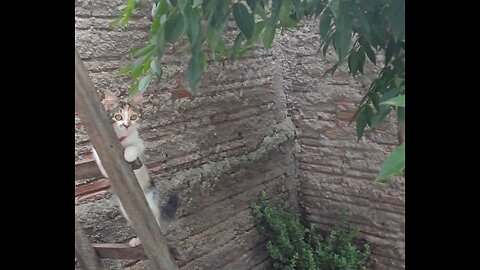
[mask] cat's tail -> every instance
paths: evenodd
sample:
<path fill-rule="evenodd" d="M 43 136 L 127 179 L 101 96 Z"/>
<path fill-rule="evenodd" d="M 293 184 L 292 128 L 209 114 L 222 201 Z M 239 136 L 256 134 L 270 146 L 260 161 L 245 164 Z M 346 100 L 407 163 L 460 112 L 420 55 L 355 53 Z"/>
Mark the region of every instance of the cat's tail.
<path fill-rule="evenodd" d="M 168 200 L 164 205 L 160 207 L 160 210 L 162 218 L 168 221 L 174 221 L 176 216 L 176 214 L 179 204 L 178 194 L 172 194 L 174 195 L 170 195 Z"/>
<path fill-rule="evenodd" d="M 169 196 L 167 201 L 164 205 L 160 205 L 160 218 L 159 222 L 163 225 L 160 227 L 167 231 L 168 231 L 168 225 L 175 221 L 176 215 L 177 210 L 179 205 L 179 201 L 178 194 L 174 194 Z M 181 261 L 185 261 L 185 256 L 181 250 L 176 246 L 172 244 L 174 243 L 169 243 L 169 250 L 176 260 Z"/>
<path fill-rule="evenodd" d="M 166 203 L 162 198 L 161 193 L 159 188 L 154 185 L 153 181 L 150 180 L 149 187 L 144 190 L 144 194 L 150 207 L 151 208 L 156 219 L 165 235 L 167 233 L 169 225 L 174 221 L 175 221 L 177 209 L 178 209 L 179 203 L 178 195 L 176 193 L 172 195 L 168 195 Z"/>
<path fill-rule="evenodd" d="M 175 221 L 176 215 L 177 210 L 179 205 L 179 201 L 178 194 L 174 194 L 169 196 L 167 202 L 162 205 L 160 201 L 159 191 L 152 182 L 151 186 L 146 190 L 145 195 L 151 209 L 160 227 L 162 233 L 165 237 L 171 228 L 170 225 Z M 173 243 L 169 243 L 169 249 L 172 254 L 176 260 L 180 261 L 184 261 L 185 257 L 183 253 L 177 246 L 173 245 Z M 129 243 L 132 246 L 137 246 L 141 243 L 138 237 L 134 237 L 136 238 L 131 239 Z M 130 222 L 126 214 L 120 202 L 120 207 L 122 212 L 129 222 Z"/>

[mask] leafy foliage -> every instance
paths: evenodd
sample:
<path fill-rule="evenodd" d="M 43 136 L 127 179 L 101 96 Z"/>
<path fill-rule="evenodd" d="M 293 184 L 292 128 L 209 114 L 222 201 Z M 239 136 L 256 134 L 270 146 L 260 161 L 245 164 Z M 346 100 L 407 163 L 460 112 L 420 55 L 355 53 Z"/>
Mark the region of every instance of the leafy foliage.
<path fill-rule="evenodd" d="M 366 243 L 361 250 L 353 244 L 353 240 L 358 231 L 349 225 L 344 218 L 339 227 L 331 231 L 328 237 L 325 239 L 317 232 L 313 226 L 306 227 L 300 222 L 299 218 L 283 209 L 277 204 L 267 200 L 267 196 L 265 192 L 261 192 L 257 201 L 251 205 L 251 210 L 257 230 L 267 239 L 267 247 L 274 264 L 274 269 L 305 269 L 309 270 L 313 269 L 326 270 L 336 269 L 341 270 L 358 270 L 363 269 L 370 255 L 370 246 Z"/>
<path fill-rule="evenodd" d="M 382 181 L 383 181 L 394 175 L 398 174 L 398 172 L 402 172 L 405 167 L 405 142 L 403 142 L 400 146 L 393 150 L 390 154 L 385 160 L 382 166 L 380 173 L 377 177 L 377 180 Z"/>
<path fill-rule="evenodd" d="M 301 20 L 308 17 L 319 17 L 319 36 L 321 43 L 319 50 L 325 56 L 329 48 L 333 48 L 337 53 L 338 61 L 324 73 L 333 74 L 342 64 L 347 64 L 349 72 L 353 77 L 363 72 L 367 60 L 378 66 L 378 53 L 383 53 L 384 59 L 379 77 L 373 81 L 359 105 L 355 118 L 358 140 L 362 138 L 367 127 L 375 130 L 392 112 L 396 112 L 398 121 L 404 122 L 405 72 L 405 0 L 250 0 L 242 1 L 220 0 L 156 0 L 152 12 L 153 18 L 148 42 L 141 47 L 131 51 L 131 55 L 135 58 L 134 62 L 121 70 L 122 74 L 130 74 L 132 81 L 131 94 L 148 89 L 152 81 L 162 78 L 161 60 L 168 44 L 174 44 L 181 48 L 189 48 L 190 54 L 186 77 L 193 95 L 199 85 L 205 69 L 209 61 L 222 61 L 238 59 L 255 45 L 262 44 L 267 49 L 271 48 L 276 34 L 276 29 L 281 27 L 288 28 L 296 27 Z M 115 24 L 126 25 L 139 4 L 140 0 L 128 0 Z M 228 47 L 224 35 L 228 19 L 232 17 L 238 28 L 238 33 L 232 45 Z M 399 96 L 403 96 L 403 104 L 394 99 Z M 394 175 L 381 171 L 381 175 Z M 392 158 L 402 157 L 395 154 Z"/>

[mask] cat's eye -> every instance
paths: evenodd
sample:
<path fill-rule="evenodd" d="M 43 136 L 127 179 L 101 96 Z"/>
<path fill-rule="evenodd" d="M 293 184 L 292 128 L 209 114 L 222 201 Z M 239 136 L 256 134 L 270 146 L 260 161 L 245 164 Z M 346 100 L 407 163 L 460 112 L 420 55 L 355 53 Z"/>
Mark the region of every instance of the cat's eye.
<path fill-rule="evenodd" d="M 137 119 L 137 115 L 131 115 L 130 119 L 133 121 Z"/>
<path fill-rule="evenodd" d="M 117 114 L 116 116 L 115 114 L 115 120 L 119 121 L 122 120 L 122 116 Z"/>

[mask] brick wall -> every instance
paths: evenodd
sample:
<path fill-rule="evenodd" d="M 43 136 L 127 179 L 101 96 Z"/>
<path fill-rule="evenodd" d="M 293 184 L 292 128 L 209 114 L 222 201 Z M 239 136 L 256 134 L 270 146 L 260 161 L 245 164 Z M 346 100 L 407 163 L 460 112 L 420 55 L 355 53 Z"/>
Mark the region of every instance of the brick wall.
<path fill-rule="evenodd" d="M 375 133 L 368 132 L 358 143 L 356 138 L 355 123 L 349 124 L 361 99 L 368 88 L 371 81 L 379 70 L 371 65 L 366 67 L 364 75 L 354 79 L 344 70 L 340 70 L 333 76 L 323 77 L 323 73 L 334 64 L 335 56 L 332 52 L 328 54 L 326 60 L 321 54 L 317 56 L 319 45 L 318 39 L 312 33 L 318 30 L 318 22 L 308 22 L 297 31 L 284 33 L 280 38 L 283 73 L 289 113 L 296 127 L 297 141 L 295 154 L 298 165 L 298 174 L 300 185 L 299 200 L 307 219 L 325 230 L 331 229 L 333 225 L 338 224 L 342 211 L 349 208 L 353 214 L 350 221 L 359 226 L 362 238 L 366 238 L 374 244 L 372 269 L 405 269 L 405 194 L 404 179 L 398 178 L 387 184 L 378 183 L 373 181 L 378 173 L 383 160 L 392 148 L 396 146 L 397 140 L 394 121 L 387 122 Z"/>
<path fill-rule="evenodd" d="M 269 263 L 263 240 L 253 228 L 253 223 L 248 207 L 260 190 L 267 189 L 291 202 L 296 202 L 293 154 L 293 123 L 286 116 L 285 94 L 282 88 L 280 66 L 272 53 L 259 50 L 241 59 L 236 65 L 212 64 L 206 74 L 196 97 L 189 96 L 184 78 L 189 55 L 175 53 L 164 58 L 164 79 L 149 90 L 144 108 L 144 120 L 140 128 L 140 135 L 146 142 L 146 163 L 156 184 L 165 193 L 178 192 L 181 204 L 177 216 L 177 221 L 169 230 L 167 239 L 178 244 L 187 260 L 181 269 L 250 269 L 261 268 Z M 123 0 L 94 1 L 76 0 L 76 46 L 98 91 L 110 90 L 124 97 L 129 87 L 128 78 L 118 76 L 116 69 L 126 61 L 124 55 L 132 47 L 140 44 L 147 37 L 148 23 L 144 17 L 148 12 L 148 8 L 140 14 L 134 15 L 132 25 L 123 30 L 109 28 L 109 23 L 117 14 L 116 6 L 123 4 Z M 103 196 L 77 203 L 76 215 L 93 242 L 125 242 L 134 234 L 110 199 L 110 193 Z M 75 116 L 76 134 L 76 162 L 90 159 L 91 144 L 80 119 Z M 111 269 L 125 268 L 125 262 L 107 261 L 107 266 Z"/>
<path fill-rule="evenodd" d="M 163 61 L 166 66 L 162 82 L 155 84 L 146 97 L 145 118 L 139 133 L 146 142 L 146 161 L 156 184 L 165 192 L 178 191 L 181 201 L 177 223 L 170 229 L 167 239 L 178 244 L 186 255 L 187 263 L 182 265 L 182 269 L 262 269 L 268 265 L 263 239 L 254 230 L 248 207 L 259 191 L 265 188 L 293 202 L 299 202 L 308 220 L 317 224 L 321 229 L 329 229 L 338 222 L 339 213 L 346 208 L 352 209 L 353 215 L 351 221 L 360 226 L 361 235 L 374 243 L 374 263 L 371 269 L 404 269 L 404 227 L 405 221 L 404 180 L 400 178 L 388 184 L 379 184 L 372 181 L 388 151 L 394 147 L 396 141 L 394 125 L 386 123 L 377 134 L 368 133 L 359 143 L 355 138 L 355 126 L 348 123 L 356 107 L 376 71 L 372 66 L 365 75 L 354 80 L 342 70 L 333 77 L 322 77 L 323 72 L 331 65 L 333 56 L 324 61 L 322 57 L 316 57 L 318 42 L 313 34 L 313 24 L 307 24 L 296 32 L 280 34 L 272 51 L 257 50 L 232 65 L 212 64 L 206 74 L 196 97 L 189 96 L 184 78 L 188 56 L 177 53 L 167 54 Z M 117 7 L 123 4 L 124 0 L 76 0 L 76 45 L 98 91 L 110 90 L 124 97 L 129 86 L 129 79 L 116 74 L 117 68 L 126 62 L 124 55 L 131 48 L 145 40 L 149 29 L 147 20 L 148 8 L 133 16 L 132 24 L 122 30 L 109 28 L 109 24 L 118 13 Z M 108 194 L 76 204 L 76 215 L 94 242 L 126 242 L 133 234 Z M 75 116 L 76 161 L 90 159 L 91 145 L 80 120 Z M 129 268 L 123 262 L 107 261 L 109 269 Z M 148 269 L 148 261 L 141 263 Z"/>

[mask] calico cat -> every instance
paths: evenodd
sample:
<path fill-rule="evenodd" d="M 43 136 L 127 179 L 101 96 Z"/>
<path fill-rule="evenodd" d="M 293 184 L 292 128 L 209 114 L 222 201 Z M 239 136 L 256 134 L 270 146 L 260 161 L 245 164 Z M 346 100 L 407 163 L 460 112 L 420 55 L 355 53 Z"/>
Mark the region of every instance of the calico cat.
<path fill-rule="evenodd" d="M 139 183 L 149 205 L 160 227 L 166 229 L 170 221 L 174 220 L 178 202 L 178 197 L 175 195 L 171 196 L 166 204 L 162 208 L 160 205 L 160 193 L 149 176 L 146 166 L 144 164 L 144 151 L 145 147 L 143 141 L 140 137 L 138 131 L 139 123 L 142 117 L 141 108 L 143 100 L 143 96 L 140 92 L 135 95 L 129 100 L 119 100 L 113 93 L 106 91 L 103 103 L 106 110 L 111 121 L 115 132 L 121 144 L 124 148 L 124 159 L 131 164 L 135 175 Z M 108 177 L 95 149 L 92 149 L 94 158 L 100 170 L 104 177 Z M 129 218 L 117 196 L 113 192 L 113 196 L 119 205 L 122 213 L 126 219 L 130 222 Z M 128 243 L 132 246 L 136 246 L 141 243 L 137 236 Z"/>

